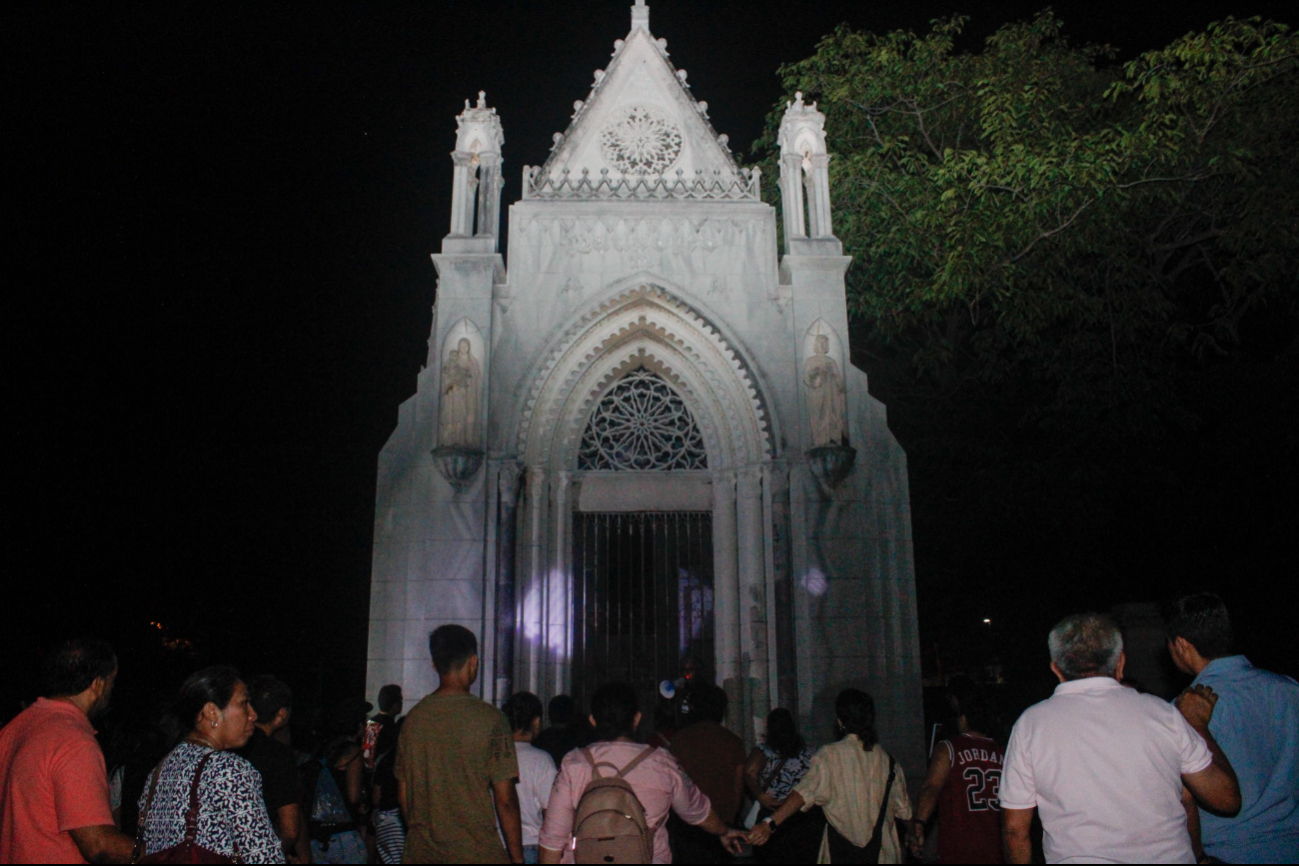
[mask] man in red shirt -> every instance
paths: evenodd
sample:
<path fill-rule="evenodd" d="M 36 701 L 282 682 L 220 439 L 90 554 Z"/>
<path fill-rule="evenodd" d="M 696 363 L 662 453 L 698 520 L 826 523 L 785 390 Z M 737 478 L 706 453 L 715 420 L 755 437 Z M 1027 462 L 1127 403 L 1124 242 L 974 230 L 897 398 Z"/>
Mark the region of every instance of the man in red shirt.
<path fill-rule="evenodd" d="M 106 711 L 117 673 L 117 661 L 110 645 L 94 639 L 76 639 L 66 642 L 47 658 L 44 669 L 46 694 L 0 730 L 0 863 L 129 863 L 135 842 L 116 829 L 111 814 L 105 761 L 90 721 Z"/>
<path fill-rule="evenodd" d="M 959 700 L 957 724 L 959 735 L 936 745 L 909 830 L 908 846 L 915 857 L 922 856 L 925 823 L 938 811 L 938 863 L 1002 863 L 999 792 L 1005 750 L 997 739 L 1003 735 L 999 714 L 990 696 L 977 692 Z"/>

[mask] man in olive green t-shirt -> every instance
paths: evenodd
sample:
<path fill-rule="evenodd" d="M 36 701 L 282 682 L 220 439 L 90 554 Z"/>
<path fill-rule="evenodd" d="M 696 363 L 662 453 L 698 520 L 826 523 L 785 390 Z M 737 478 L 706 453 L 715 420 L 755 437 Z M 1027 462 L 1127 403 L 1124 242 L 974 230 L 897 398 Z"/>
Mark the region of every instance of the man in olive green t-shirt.
<path fill-rule="evenodd" d="M 515 784 L 518 769 L 511 728 L 505 714 L 470 693 L 479 669 L 476 638 L 466 627 L 445 624 L 429 635 L 430 653 L 441 684 L 437 690 L 420 701 L 407 715 L 398 741 L 395 771 L 400 805 L 408 826 L 403 863 L 523 863 L 520 810 Z"/>

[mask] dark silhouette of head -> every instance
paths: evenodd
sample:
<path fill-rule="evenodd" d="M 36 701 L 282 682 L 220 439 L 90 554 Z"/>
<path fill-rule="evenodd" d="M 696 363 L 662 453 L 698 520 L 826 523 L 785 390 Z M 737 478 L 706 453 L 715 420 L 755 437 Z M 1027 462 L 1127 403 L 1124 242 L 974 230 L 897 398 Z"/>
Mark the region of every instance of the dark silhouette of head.
<path fill-rule="evenodd" d="M 429 635 L 429 646 L 433 664 L 440 677 L 445 677 L 461 669 L 473 657 L 478 653 L 477 639 L 469 629 L 457 624 L 449 624 L 438 627 Z"/>
<path fill-rule="evenodd" d="M 1000 743 L 1004 742 L 1006 733 L 1004 724 L 997 701 L 987 689 L 981 689 L 968 695 L 962 702 L 962 714 L 965 718 L 967 730 L 980 733 Z"/>
<path fill-rule="evenodd" d="M 572 721 L 575 707 L 573 698 L 566 694 L 555 695 L 549 702 L 547 708 L 550 724 L 556 726 L 566 726 Z"/>
<path fill-rule="evenodd" d="M 247 683 L 251 702 L 261 724 L 272 725 L 281 709 L 291 711 L 293 706 L 293 695 L 289 686 L 272 675 L 267 674 L 255 677 Z"/>
<path fill-rule="evenodd" d="M 725 719 L 729 703 L 728 697 L 725 691 L 716 685 L 702 683 L 695 686 L 691 693 L 692 721 L 709 721 L 721 724 Z"/>
<path fill-rule="evenodd" d="M 48 697 L 66 697 L 80 694 L 90 688 L 96 679 L 108 679 L 117 668 L 116 656 L 111 646 L 106 642 L 93 638 L 75 638 L 65 641 L 45 657 L 42 673 L 44 695 Z"/>
<path fill-rule="evenodd" d="M 1165 606 L 1164 614 L 1166 638 L 1170 641 L 1180 637 L 1189 642 L 1204 659 L 1210 660 L 1234 654 L 1234 632 L 1228 612 L 1221 598 L 1214 593 L 1198 593 L 1179 598 Z"/>
<path fill-rule="evenodd" d="M 534 722 L 542 717 L 542 705 L 540 699 L 534 694 L 530 692 L 517 692 L 510 697 L 502 709 L 510 722 L 512 731 L 519 733 L 526 733 L 531 731 Z"/>
<path fill-rule="evenodd" d="M 384 686 L 379 690 L 378 697 L 378 708 L 381 713 L 388 713 L 403 703 L 403 697 L 402 686 L 395 684 L 389 684 Z"/>
<path fill-rule="evenodd" d="M 115 654 L 111 646 L 102 640 L 84 637 L 67 640 L 46 656 L 42 669 L 43 691 L 46 697 L 61 698 L 80 696 L 84 699 L 83 707 L 88 717 L 94 719 L 108 710 L 118 666 Z"/>
<path fill-rule="evenodd" d="M 857 736 L 865 750 L 870 751 L 878 741 L 875 725 L 875 707 L 873 698 L 866 692 L 852 687 L 841 691 L 836 700 L 835 707 L 836 718 L 844 735 L 852 734 Z"/>
<path fill-rule="evenodd" d="M 774 709 L 767 715 L 766 721 L 765 744 L 782 758 L 792 759 L 798 756 L 805 747 L 805 742 L 799 733 L 796 721 L 788 709 L 782 707 Z"/>
<path fill-rule="evenodd" d="M 591 700 L 591 711 L 597 740 L 614 740 L 624 736 L 634 736 L 638 713 L 638 701 L 635 689 L 628 683 L 615 682 L 600 686 L 595 692 Z"/>

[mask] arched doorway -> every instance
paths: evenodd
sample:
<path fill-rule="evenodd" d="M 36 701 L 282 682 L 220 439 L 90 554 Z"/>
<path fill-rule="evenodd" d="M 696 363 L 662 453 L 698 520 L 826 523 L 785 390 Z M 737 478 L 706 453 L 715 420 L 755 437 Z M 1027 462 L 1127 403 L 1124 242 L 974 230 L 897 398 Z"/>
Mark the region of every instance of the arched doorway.
<path fill-rule="evenodd" d="M 666 289 L 642 283 L 613 294 L 572 325 L 543 358 L 519 415 L 519 452 L 527 469 L 519 550 L 521 603 L 514 682 L 544 697 L 565 691 L 581 699 L 604 679 L 630 679 L 652 695 L 658 680 L 677 676 L 682 654 L 697 655 L 717 682 L 736 692 L 737 717 L 766 702 L 773 648 L 767 638 L 771 511 L 762 494 L 772 467 L 767 415 L 759 387 L 737 349 L 691 307 Z"/>

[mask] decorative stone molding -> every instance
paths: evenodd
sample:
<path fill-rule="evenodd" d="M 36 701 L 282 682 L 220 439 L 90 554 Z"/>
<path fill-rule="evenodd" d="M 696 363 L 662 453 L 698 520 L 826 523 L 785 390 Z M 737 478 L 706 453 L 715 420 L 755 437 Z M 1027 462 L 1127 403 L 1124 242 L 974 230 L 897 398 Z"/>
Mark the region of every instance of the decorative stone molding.
<path fill-rule="evenodd" d="M 749 369 L 716 330 L 689 306 L 661 287 L 641 284 L 599 303 L 557 339 L 541 364 L 519 412 L 517 448 L 531 462 L 557 459 L 564 465 L 575 465 L 576 448 L 594 405 L 629 371 L 640 365 L 655 372 L 682 395 L 698 423 L 709 453 L 709 466 L 761 462 L 772 454 L 766 409 Z"/>
<path fill-rule="evenodd" d="M 444 446 L 433 449 L 431 453 L 439 472 L 453 487 L 458 492 L 463 492 L 477 474 L 483 462 L 484 454 L 483 450 L 453 446 Z"/>
<path fill-rule="evenodd" d="M 523 199 L 571 199 L 749 201 L 761 201 L 761 171 L 757 167 L 737 169 L 733 176 L 718 169 L 710 176 L 699 170 L 690 178 L 680 168 L 673 174 L 629 174 L 625 176 L 610 175 L 607 169 L 601 169 L 599 176 L 593 178 L 586 167 L 575 178 L 568 168 L 549 173 L 537 166 L 525 166 L 523 172 Z"/>
<path fill-rule="evenodd" d="M 503 506 L 508 509 L 512 509 L 516 506 L 520 487 L 519 483 L 523 470 L 522 464 L 511 460 L 500 462 L 498 483 L 500 500 Z"/>
<path fill-rule="evenodd" d="M 683 142 L 681 129 L 654 107 L 643 105 L 633 105 L 625 107 L 606 123 L 599 136 L 600 151 L 606 160 L 616 169 L 624 174 L 660 176 L 667 172 L 681 155 Z"/>
<path fill-rule="evenodd" d="M 852 470 L 855 462 L 856 450 L 848 445 L 837 444 L 817 447 L 808 450 L 806 454 L 808 465 L 812 474 L 826 492 L 833 490 L 845 479 Z"/>
<path fill-rule="evenodd" d="M 707 468 L 707 455 L 698 425 L 679 394 L 653 372 L 639 367 L 620 379 L 595 408 L 583 434 L 577 468 L 585 470 L 690 470 Z"/>

